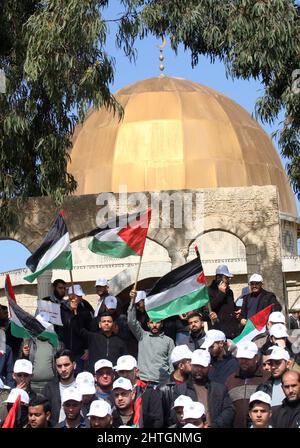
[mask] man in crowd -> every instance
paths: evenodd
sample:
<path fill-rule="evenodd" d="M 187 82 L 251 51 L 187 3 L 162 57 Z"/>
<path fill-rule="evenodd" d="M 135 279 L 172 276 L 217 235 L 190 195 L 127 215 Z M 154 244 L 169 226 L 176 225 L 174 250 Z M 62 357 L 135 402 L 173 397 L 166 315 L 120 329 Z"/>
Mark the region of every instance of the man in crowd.
<path fill-rule="evenodd" d="M 61 404 L 62 402 L 62 395 L 64 391 L 71 387 L 75 386 L 75 382 L 74 373 L 76 366 L 74 359 L 70 350 L 62 349 L 57 352 L 54 357 L 55 366 L 57 375 L 53 380 L 46 385 L 43 394 L 48 400 L 50 404 L 51 408 L 51 417 L 50 422 L 53 427 L 57 425 L 57 423 L 62 421 L 65 419 L 65 415 L 64 410 Z"/>
<path fill-rule="evenodd" d="M 142 329 L 146 331 L 148 330 L 147 324 L 148 320 L 148 318 L 147 314 L 145 310 L 145 306 L 146 292 L 142 290 L 138 291 L 137 291 L 136 297 L 135 299 L 136 315 L 137 319 L 141 325 Z"/>
<path fill-rule="evenodd" d="M 271 399 L 269 395 L 259 390 L 250 396 L 249 405 L 249 415 L 252 423 L 251 428 L 271 428 L 270 421 L 272 416 L 271 405 Z"/>
<path fill-rule="evenodd" d="M 291 330 L 300 329 L 300 304 L 295 304 L 289 311 L 289 329 Z"/>
<path fill-rule="evenodd" d="M 91 403 L 90 409 L 87 415 L 89 419 L 90 423 L 90 428 L 103 429 L 107 429 L 112 428 L 112 410 L 110 404 L 104 400 L 96 400 Z"/>
<path fill-rule="evenodd" d="M 268 306 L 272 305 L 273 307 L 272 311 L 281 311 L 281 306 L 276 298 L 275 294 L 264 289 L 263 288 L 263 277 L 259 274 L 254 274 L 249 278 L 250 293 L 244 298 L 241 313 L 241 325 L 245 325 L 248 319 L 254 315 Z"/>
<path fill-rule="evenodd" d="M 89 411 L 91 403 L 96 399 L 96 393 L 95 380 L 93 375 L 89 372 L 80 372 L 76 377 L 76 386 L 81 394 L 82 396 L 82 405 L 81 412 L 84 418 L 86 417 Z"/>
<path fill-rule="evenodd" d="M 234 428 L 246 428 L 250 426 L 250 422 L 248 417 L 250 396 L 256 391 L 257 387 L 265 382 L 269 376 L 267 372 L 263 371 L 260 366 L 258 353 L 258 349 L 255 343 L 251 342 L 239 343 L 236 356 L 239 362 L 239 369 L 234 373 L 229 376 L 225 384 L 227 386 L 229 394 L 235 406 L 235 413 Z"/>
<path fill-rule="evenodd" d="M 189 403 L 193 403 L 192 399 L 187 396 L 181 395 L 174 400 L 174 405 L 172 409 L 175 412 L 175 417 L 176 421 L 175 424 L 168 426 L 171 428 L 181 428 L 184 426 L 183 413 L 184 406 L 188 404 Z M 171 410 L 171 409 L 169 409 L 169 414 Z"/>
<path fill-rule="evenodd" d="M 191 376 L 185 383 L 176 385 L 174 388 L 174 400 L 181 395 L 189 396 L 194 401 L 198 401 L 204 405 L 205 409 L 205 413 L 209 427 L 218 427 L 222 428 L 231 427 L 233 422 L 235 412 L 232 402 L 228 394 L 226 387 L 222 384 L 210 381 L 208 376 L 211 358 L 209 353 L 205 350 L 200 350 L 193 351 L 191 362 L 192 367 L 191 372 Z"/>
<path fill-rule="evenodd" d="M 134 414 L 134 396 L 133 387 L 131 381 L 123 377 L 119 377 L 113 384 L 113 392 L 115 405 L 116 409 L 113 413 L 113 427 L 117 428 L 122 425 L 133 426 Z"/>
<path fill-rule="evenodd" d="M 224 384 L 227 379 L 231 374 L 237 370 L 238 366 L 238 362 L 236 358 L 228 351 L 227 346 L 226 337 L 224 333 L 218 330 L 208 330 L 205 338 L 201 348 L 208 350 L 211 356 L 211 367 L 209 373 L 209 380 L 217 382 Z"/>
<path fill-rule="evenodd" d="M 113 383 L 115 376 L 112 363 L 106 359 L 99 359 L 95 364 L 94 369 L 95 373 L 96 389 L 96 395 L 98 399 L 102 399 L 107 401 L 113 408 L 114 402 L 112 393 L 112 389 Z"/>
<path fill-rule="evenodd" d="M 66 295 L 66 283 L 64 280 L 60 279 L 56 279 L 52 284 L 52 294 L 49 296 L 43 298 L 42 300 L 43 300 L 49 301 L 53 303 L 60 304 L 59 305 L 63 303 L 65 295 Z"/>
<path fill-rule="evenodd" d="M 56 425 L 56 428 L 85 428 L 89 427 L 88 421 L 81 415 L 82 397 L 78 389 L 74 387 L 71 387 L 63 391 L 62 399 L 62 403 L 66 418 L 61 422 Z"/>
<path fill-rule="evenodd" d="M 282 386 L 285 396 L 281 406 L 274 411 L 272 419 L 273 424 L 275 428 L 300 428 L 300 377 L 299 372 L 292 371 L 288 371 L 283 374 L 282 379 Z"/>
<path fill-rule="evenodd" d="M 208 322 L 209 329 L 213 328 L 222 331 L 228 339 L 233 339 L 240 334 L 240 326 L 238 318 L 240 310 L 236 306 L 234 300 L 233 292 L 230 288 L 230 279 L 234 276 L 229 271 L 227 265 L 219 265 L 216 270 L 216 277 L 208 288 L 208 292 L 210 297 L 210 303 L 212 311 L 209 316 L 214 325 Z"/>
<path fill-rule="evenodd" d="M 198 428 L 206 428 L 209 426 L 208 425 L 205 414 L 205 408 L 203 404 L 199 402 L 195 402 L 191 401 L 193 402 L 187 403 L 185 404 L 183 408 L 183 415 L 182 419 L 183 419 L 185 425 L 187 424 L 191 424 Z"/>
<path fill-rule="evenodd" d="M 20 359 L 15 362 L 13 370 L 13 378 L 15 382 L 18 389 L 22 389 L 26 391 L 28 394 L 30 399 L 32 399 L 36 398 L 36 393 L 32 390 L 31 385 L 31 381 L 33 374 L 33 366 L 31 362 L 27 360 L 23 359 Z"/>
<path fill-rule="evenodd" d="M 136 318 L 136 310 L 134 305 L 134 301 L 136 296 L 136 291 L 130 291 L 131 301 L 128 310 L 128 324 L 129 328 L 138 341 L 138 362 L 140 378 L 145 382 L 157 384 L 168 380 L 170 374 L 173 370 L 172 364 L 170 361 L 170 356 L 172 351 L 175 346 L 173 340 L 162 333 L 163 322 L 157 322 L 149 321 L 147 325 L 150 331 L 144 331 Z"/>
<path fill-rule="evenodd" d="M 16 415 L 16 417 L 15 422 L 13 427 L 16 428 L 24 428 L 28 423 L 28 412 L 29 396 L 27 392 L 23 389 L 17 388 L 13 388 L 10 392 L 8 397 L 5 402 L 7 406 L 7 413 L 10 413 L 9 412 L 19 396 L 20 396 L 20 406 Z"/>
<path fill-rule="evenodd" d="M 191 351 L 193 351 L 200 348 L 204 340 L 205 335 L 203 318 L 202 314 L 201 314 L 197 312 L 193 312 L 188 314 L 187 319 L 188 326 L 190 335 L 182 342 L 187 345 Z"/>
<path fill-rule="evenodd" d="M 37 398 L 33 400 L 30 400 L 28 408 L 28 423 L 27 428 L 32 428 L 36 429 L 43 428 L 49 428 L 50 426 L 51 410 L 49 401 L 43 398 Z"/>

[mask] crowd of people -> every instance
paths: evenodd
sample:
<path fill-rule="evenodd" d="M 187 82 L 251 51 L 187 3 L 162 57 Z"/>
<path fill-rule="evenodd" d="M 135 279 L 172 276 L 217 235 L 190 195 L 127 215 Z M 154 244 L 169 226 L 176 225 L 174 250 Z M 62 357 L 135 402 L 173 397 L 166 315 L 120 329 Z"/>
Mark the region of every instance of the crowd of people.
<path fill-rule="evenodd" d="M 154 428 L 300 428 L 300 362 L 298 353 L 290 331 L 299 329 L 300 305 L 295 305 L 286 318 L 276 296 L 263 288 L 263 277 L 254 273 L 249 280 L 249 293 L 243 297 L 242 306 L 237 307 L 230 285 L 231 274 L 225 264 L 217 267 L 215 279 L 208 288 L 210 299 L 208 306 L 158 322 L 149 320 L 145 308 L 146 292 L 131 290 L 127 310 L 118 298 L 110 295 L 108 281 L 102 277 L 96 281 L 95 292 L 99 298 L 95 310 L 86 299 L 80 285 L 67 286 L 61 278 L 53 282 L 53 294 L 43 299 L 59 305 L 62 324 L 54 327 L 59 339 L 59 347 L 54 347 L 48 339 L 38 336 L 23 340 L 12 336 L 6 305 L 0 307 L 0 427 L 5 421 L 10 410 L 19 398 L 20 404 L 13 427 L 24 428 L 116 428 L 123 427 Z M 240 335 L 250 318 L 270 305 L 272 309 L 264 332 L 259 332 L 250 339 L 246 337 L 236 345 L 232 340 Z"/>

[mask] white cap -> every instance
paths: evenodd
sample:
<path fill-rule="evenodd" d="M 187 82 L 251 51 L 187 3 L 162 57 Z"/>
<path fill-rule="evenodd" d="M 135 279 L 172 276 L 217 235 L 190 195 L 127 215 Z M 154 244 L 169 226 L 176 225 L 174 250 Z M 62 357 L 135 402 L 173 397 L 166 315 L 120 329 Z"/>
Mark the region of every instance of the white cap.
<path fill-rule="evenodd" d="M 73 288 L 72 287 L 72 286 L 68 288 L 68 295 L 76 294 L 74 295 L 81 297 L 85 295 L 85 294 L 82 289 L 80 285 L 77 284 L 73 286 Z M 74 287 L 74 292 L 73 294 L 73 289 Z"/>
<path fill-rule="evenodd" d="M 100 369 L 106 367 L 113 369 L 113 365 L 109 360 L 105 359 L 101 359 L 96 362 L 94 366 L 95 373 Z"/>
<path fill-rule="evenodd" d="M 197 426 L 191 423 L 188 423 L 184 425 L 183 428 L 199 428 Z"/>
<path fill-rule="evenodd" d="M 204 342 L 202 343 L 201 348 L 207 349 L 210 347 L 216 342 L 222 341 L 226 341 L 226 337 L 225 335 L 222 331 L 211 329 L 213 330 L 208 330 L 205 336 Z"/>
<path fill-rule="evenodd" d="M 290 360 L 290 356 L 287 350 L 282 347 L 276 346 L 271 346 L 270 349 L 272 351 L 269 357 L 269 360 L 284 360 L 288 361 Z"/>
<path fill-rule="evenodd" d="M 209 352 L 207 350 L 197 349 L 192 353 L 191 364 L 194 365 L 200 365 L 204 367 L 208 367 L 211 361 L 211 357 Z"/>
<path fill-rule="evenodd" d="M 256 344 L 254 342 L 248 341 L 250 342 L 239 343 L 237 347 L 238 347 L 237 350 L 236 358 L 241 358 L 252 359 L 256 356 L 258 352 L 258 348 Z"/>
<path fill-rule="evenodd" d="M 105 278 L 100 278 L 96 281 L 95 286 L 108 286 L 108 280 Z"/>
<path fill-rule="evenodd" d="M 137 303 L 141 301 L 141 300 L 145 300 L 146 298 L 146 292 L 142 290 L 138 291 L 137 290 L 137 294 L 135 299 L 135 303 Z"/>
<path fill-rule="evenodd" d="M 290 311 L 299 312 L 300 310 L 300 304 L 296 304 L 290 308 Z"/>
<path fill-rule="evenodd" d="M 80 372 L 76 377 L 76 386 L 79 390 L 82 395 L 92 395 L 96 393 L 95 382 L 94 376 L 89 372 Z"/>
<path fill-rule="evenodd" d="M 113 390 L 118 388 L 123 389 L 129 391 L 133 389 L 133 388 L 132 384 L 130 380 L 126 378 L 121 377 L 114 381 L 113 386 Z"/>
<path fill-rule="evenodd" d="M 287 338 L 288 336 L 287 330 L 285 325 L 283 324 L 275 324 L 274 326 L 273 324 L 269 331 L 270 336 L 274 336 L 276 338 Z"/>
<path fill-rule="evenodd" d="M 285 317 L 283 313 L 278 311 L 276 311 L 269 314 L 268 322 L 277 323 L 287 324 L 286 323 Z"/>
<path fill-rule="evenodd" d="M 14 373 L 26 373 L 31 375 L 33 371 L 33 366 L 31 362 L 31 361 L 24 359 L 19 359 L 15 361 L 15 362 L 13 370 Z"/>
<path fill-rule="evenodd" d="M 172 351 L 170 356 L 170 360 L 172 364 L 176 363 L 184 359 L 191 359 L 192 357 L 192 353 L 190 349 L 189 349 L 187 345 L 177 345 Z"/>
<path fill-rule="evenodd" d="M 193 401 L 190 403 L 188 403 L 184 406 L 183 411 L 183 420 L 191 418 L 192 419 L 198 419 L 205 415 L 205 408 L 203 404 L 199 402 L 193 402 Z"/>
<path fill-rule="evenodd" d="M 256 401 L 262 402 L 267 404 L 270 405 L 271 405 L 271 396 L 266 393 L 262 391 L 258 391 L 254 393 L 250 396 L 249 404 L 250 403 Z"/>
<path fill-rule="evenodd" d="M 114 296 L 108 295 L 110 296 L 105 297 L 104 302 L 105 306 L 109 309 L 116 309 L 117 307 L 117 300 Z"/>
<path fill-rule="evenodd" d="M 5 389 L 10 389 L 10 387 L 5 385 L 0 377 L 0 390 Z"/>
<path fill-rule="evenodd" d="M 98 399 L 100 400 L 95 400 L 91 403 L 90 407 L 89 412 L 87 415 L 88 417 L 93 416 L 102 418 L 112 414 L 112 410 L 110 404 L 104 400 L 102 399 Z"/>
<path fill-rule="evenodd" d="M 255 273 L 252 275 L 251 276 L 249 280 L 249 283 L 254 282 L 258 282 L 262 283 L 263 281 L 263 277 L 259 274 Z"/>
<path fill-rule="evenodd" d="M 193 402 L 191 398 L 189 396 L 183 395 L 181 395 L 177 397 L 177 398 L 174 402 L 174 404 L 173 408 L 180 407 L 182 407 L 188 404 Z"/>
<path fill-rule="evenodd" d="M 62 404 L 66 403 L 68 401 L 72 400 L 77 402 L 81 402 L 82 400 L 82 395 L 80 392 L 78 388 L 72 386 L 65 389 L 62 394 Z"/>
<path fill-rule="evenodd" d="M 129 355 L 125 355 L 118 358 L 115 368 L 116 371 L 122 371 L 120 370 L 130 371 L 137 367 L 137 362 L 135 358 L 133 356 Z"/>
<path fill-rule="evenodd" d="M 221 274 L 219 275 L 224 275 L 231 278 L 232 276 L 233 278 L 233 274 L 229 272 L 227 265 L 219 265 L 216 269 L 216 275 Z"/>
<path fill-rule="evenodd" d="M 19 388 L 15 388 L 11 390 L 7 398 L 4 402 L 7 403 L 15 403 L 15 402 L 19 395 L 21 395 L 21 402 L 25 404 L 29 404 L 29 397 L 28 393 L 24 390 Z"/>

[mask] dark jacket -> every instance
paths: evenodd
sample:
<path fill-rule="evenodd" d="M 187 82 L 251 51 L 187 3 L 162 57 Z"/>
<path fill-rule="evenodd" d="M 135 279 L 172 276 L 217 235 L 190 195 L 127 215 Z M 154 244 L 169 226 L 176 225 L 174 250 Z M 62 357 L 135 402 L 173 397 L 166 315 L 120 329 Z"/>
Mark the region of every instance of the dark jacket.
<path fill-rule="evenodd" d="M 0 355 L 0 377 L 5 385 L 9 386 L 9 387 L 13 388 L 15 387 L 15 383 L 12 377 L 14 363 L 12 350 L 11 349 L 7 344 L 4 355 Z"/>
<path fill-rule="evenodd" d="M 92 319 L 91 313 L 81 302 L 78 306 L 76 316 L 72 311 L 69 306 L 68 302 L 61 305 L 61 316 L 63 325 L 62 332 L 62 341 L 67 349 L 71 350 L 73 356 L 82 355 L 87 348 L 87 344 L 85 340 L 80 336 L 80 330 L 83 328 L 89 330 Z"/>
<path fill-rule="evenodd" d="M 174 419 L 172 418 L 171 413 L 171 409 L 174 402 L 174 389 L 176 385 L 176 383 L 173 377 L 173 372 L 170 376 L 170 380 L 165 384 L 159 386 L 159 389 L 161 393 L 162 397 L 162 404 L 164 423 L 164 427 L 168 427 L 172 424 Z"/>
<path fill-rule="evenodd" d="M 208 328 L 223 331 L 228 339 L 233 339 L 239 335 L 241 331 L 240 323 L 236 317 L 235 312 L 238 309 L 235 304 L 234 299 L 233 292 L 230 288 L 224 293 L 219 291 L 217 282 L 215 279 L 208 288 L 208 292 L 210 297 L 210 302 L 212 311 L 216 313 L 219 319 L 212 325 L 210 321 L 208 321 Z"/>
<path fill-rule="evenodd" d="M 300 428 L 300 400 L 294 401 L 289 401 L 286 399 L 284 399 L 282 405 L 273 412 L 272 419 L 272 426 L 276 428 Z"/>
<path fill-rule="evenodd" d="M 275 294 L 266 290 L 262 289 L 260 295 L 258 303 L 255 314 L 272 304 L 273 306 L 271 312 L 277 311 L 281 311 L 282 307 L 281 306 L 277 300 Z M 251 293 L 244 297 L 243 303 L 241 311 L 241 319 L 248 319 L 249 300 L 251 300 Z"/>
<path fill-rule="evenodd" d="M 193 337 L 191 334 L 184 339 L 184 343 L 180 345 L 187 345 L 191 351 L 193 351 L 200 348 L 203 342 L 204 342 L 205 334 L 206 334 L 204 330 L 202 330 L 197 337 Z"/>
<path fill-rule="evenodd" d="M 60 395 L 59 382 L 58 378 L 54 378 L 51 382 L 47 383 L 45 387 L 43 392 L 43 396 L 48 399 L 49 402 L 51 407 L 51 416 L 50 423 L 52 427 L 56 426 L 58 422 L 60 413 L 61 405 L 61 399 Z"/>
<path fill-rule="evenodd" d="M 99 330 L 97 333 L 88 331 L 83 327 L 80 332 L 81 336 L 89 350 L 88 370 L 94 374 L 94 366 L 95 362 L 101 359 L 106 359 L 110 361 L 115 365 L 119 357 L 128 354 L 128 351 L 125 342 L 118 336 L 113 333 L 110 337 L 107 336 Z"/>
<path fill-rule="evenodd" d="M 300 323 L 298 319 L 296 319 L 291 315 L 287 318 L 289 319 L 288 321 L 288 325 L 290 330 L 299 329 L 300 327 Z"/>
<path fill-rule="evenodd" d="M 77 428 L 81 428 L 85 429 L 86 428 L 90 428 L 90 424 L 88 419 L 81 416 L 80 420 L 80 424 L 79 425 Z M 61 421 L 63 422 L 58 423 L 55 427 L 56 428 L 68 428 L 67 423 L 66 425 L 66 420 Z"/>
<path fill-rule="evenodd" d="M 206 386 L 205 386 L 208 390 L 208 404 L 209 412 L 211 419 L 211 427 L 219 428 L 223 428 L 232 427 L 233 422 L 235 413 L 234 407 L 232 402 L 228 394 L 227 388 L 223 385 L 215 382 L 210 382 L 208 379 Z M 185 395 L 190 397 L 194 401 L 198 401 L 197 395 L 193 385 L 192 379 L 190 378 L 184 383 L 179 385 L 177 384 L 174 388 L 174 400 L 181 395 Z"/>
<path fill-rule="evenodd" d="M 227 379 L 232 373 L 236 372 L 239 367 L 239 363 L 237 358 L 233 357 L 231 353 L 227 353 L 222 360 L 211 358 L 211 366 L 209 372 L 209 377 L 210 381 L 213 381 L 218 383 L 225 384 Z"/>

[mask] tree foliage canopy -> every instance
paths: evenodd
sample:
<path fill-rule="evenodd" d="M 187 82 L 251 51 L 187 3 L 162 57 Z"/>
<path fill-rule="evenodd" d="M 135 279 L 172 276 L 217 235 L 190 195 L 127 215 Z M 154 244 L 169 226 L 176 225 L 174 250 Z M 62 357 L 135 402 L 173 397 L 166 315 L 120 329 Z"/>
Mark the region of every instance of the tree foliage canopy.
<path fill-rule="evenodd" d="M 6 78 L 6 92 L 0 95 L 0 197 L 1 201 L 0 230 L 4 231 L 16 224 L 15 207 L 23 200 L 31 196 L 50 195 L 59 204 L 64 197 L 76 189 L 75 179 L 66 172 L 72 133 L 77 122 L 83 120 L 88 108 L 105 106 L 122 116 L 122 110 L 108 88 L 114 77 L 114 59 L 106 52 L 106 42 L 110 24 L 103 16 L 114 0 L 3 0 L 0 22 L 0 68 L 4 70 Z M 209 56 L 212 61 L 218 59 L 224 62 L 228 75 L 245 79 L 255 78 L 261 80 L 265 90 L 263 96 L 257 100 L 256 113 L 264 122 L 272 122 L 282 110 L 286 117 L 277 133 L 282 154 L 288 161 L 288 173 L 296 194 L 300 195 L 300 79 L 300 74 L 294 71 L 300 68 L 300 7 L 297 1 L 283 0 L 120 0 L 120 15 L 114 19 L 118 26 L 115 43 L 131 58 L 135 58 L 134 41 L 138 38 L 144 38 L 149 33 L 170 38 L 172 47 L 176 51 L 181 43 L 191 52 L 191 64 L 196 65 L 201 55 Z"/>

